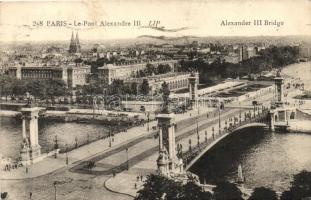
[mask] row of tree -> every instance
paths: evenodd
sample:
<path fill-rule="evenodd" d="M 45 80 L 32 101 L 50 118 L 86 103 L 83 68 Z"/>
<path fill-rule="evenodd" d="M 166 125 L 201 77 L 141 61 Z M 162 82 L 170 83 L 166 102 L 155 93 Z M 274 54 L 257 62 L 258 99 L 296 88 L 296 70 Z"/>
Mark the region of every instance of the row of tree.
<path fill-rule="evenodd" d="M 13 77 L 6 75 L 4 75 L 0 77 L 0 83 L 1 97 L 5 96 L 6 98 L 9 96 L 24 96 L 27 92 L 34 96 L 35 100 L 38 99 L 52 99 L 56 97 L 63 96 L 64 96 L 68 94 L 68 90 L 64 81 L 59 79 L 45 79 L 39 80 L 41 79 L 33 80 L 20 80 Z"/>
<path fill-rule="evenodd" d="M 86 95 L 93 95 L 102 94 L 115 95 L 113 94 L 119 95 L 123 95 L 127 94 L 132 95 L 142 94 L 145 95 L 149 94 L 150 90 L 150 88 L 148 80 L 146 79 L 143 80 L 142 83 L 133 82 L 129 84 L 125 84 L 123 80 L 116 79 L 109 85 L 106 83 L 104 83 L 96 77 L 94 75 L 94 77 L 90 79 L 90 83 L 87 85 L 82 86 L 78 86 L 76 89 L 76 94 L 77 96 Z"/>
<path fill-rule="evenodd" d="M 143 70 L 138 71 L 136 75 L 136 77 L 143 77 L 155 75 L 168 73 L 172 70 L 170 66 L 167 64 L 161 64 L 157 66 L 157 67 L 149 63 L 145 66 L 147 67 Z"/>
<path fill-rule="evenodd" d="M 272 46 L 272 47 L 267 48 L 260 51 L 258 56 L 252 57 L 243 61 L 239 63 L 234 63 L 222 62 L 219 57 L 215 62 L 210 64 L 202 59 L 193 60 L 189 61 L 182 61 L 181 64 L 180 71 L 189 71 L 196 70 L 200 72 L 200 83 L 213 83 L 216 81 L 228 78 L 233 78 L 242 77 L 254 73 L 260 73 L 263 71 L 281 68 L 287 65 L 297 62 L 299 51 L 300 50 L 296 47 L 287 46 L 281 47 Z"/>
<path fill-rule="evenodd" d="M 0 93 L 1 97 L 15 97 L 24 96 L 27 92 L 31 94 L 35 99 L 53 99 L 56 97 L 61 97 L 68 96 L 72 95 L 72 91 L 66 87 L 66 83 L 62 80 L 58 79 L 54 79 L 20 80 L 13 77 L 6 75 L 0 76 Z M 141 94 L 145 95 L 149 94 L 150 88 L 148 81 L 145 78 L 141 84 L 134 82 L 130 84 L 124 84 L 124 80 L 114 80 L 112 84 L 110 85 L 103 83 L 96 77 L 91 77 L 89 85 L 77 86 L 76 91 L 76 96 L 87 96 L 91 95 L 104 94 L 104 90 L 106 90 L 108 94 L 112 95 L 113 94 L 125 94 L 134 95 Z"/>
<path fill-rule="evenodd" d="M 174 181 L 165 177 L 152 174 L 147 176 L 147 180 L 145 181 L 143 189 L 138 191 L 138 196 L 134 199 L 139 200 L 162 199 L 165 200 L 244 200 L 243 195 L 241 191 L 235 184 L 227 182 L 219 182 L 213 190 L 213 193 L 207 192 L 197 185 L 193 181 L 189 181 L 187 184 L 182 184 Z M 311 197 L 311 172 L 306 171 L 302 171 L 294 176 L 291 186 L 289 190 L 283 192 L 281 196 L 281 200 L 300 200 L 307 197 Z M 259 187 L 254 189 L 251 195 L 247 200 L 278 200 L 278 196 L 276 192 L 271 189 L 263 187 Z"/>

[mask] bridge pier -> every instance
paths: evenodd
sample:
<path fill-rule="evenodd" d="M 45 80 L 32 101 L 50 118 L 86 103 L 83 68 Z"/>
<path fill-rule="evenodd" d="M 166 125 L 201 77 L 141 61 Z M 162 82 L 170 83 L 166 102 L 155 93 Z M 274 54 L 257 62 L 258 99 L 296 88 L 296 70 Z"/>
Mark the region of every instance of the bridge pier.
<path fill-rule="evenodd" d="M 175 130 L 175 115 L 172 113 L 168 114 L 162 113 L 158 115 L 157 114 L 158 125 L 160 130 L 159 131 L 159 156 L 157 160 L 158 172 L 160 174 L 166 176 L 170 176 L 174 174 L 182 174 L 183 172 L 183 164 L 182 159 L 179 159 L 176 154 Z"/>
<path fill-rule="evenodd" d="M 270 113 L 270 130 L 275 132 L 275 128 L 283 128 L 287 129 L 289 126 L 288 121 L 291 119 L 295 119 L 296 117 L 296 108 L 294 107 L 286 106 L 284 103 L 284 96 L 283 91 L 284 79 L 281 75 L 279 71 L 274 79 L 276 90 L 276 96 L 277 102 L 276 100 L 275 105 L 272 105 L 272 108 L 269 113 Z"/>
<path fill-rule="evenodd" d="M 41 146 L 39 145 L 38 138 L 38 118 L 39 110 L 41 110 L 37 107 L 34 107 L 30 108 L 22 108 L 21 112 L 22 114 L 22 129 L 23 139 L 22 148 L 20 152 L 21 158 L 21 162 L 24 164 L 32 164 L 41 160 Z"/>

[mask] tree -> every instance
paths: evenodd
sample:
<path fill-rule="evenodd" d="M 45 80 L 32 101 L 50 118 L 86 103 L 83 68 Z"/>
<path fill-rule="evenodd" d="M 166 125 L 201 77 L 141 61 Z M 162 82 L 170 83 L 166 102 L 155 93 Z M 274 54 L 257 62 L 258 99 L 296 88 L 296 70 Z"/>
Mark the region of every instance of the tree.
<path fill-rule="evenodd" d="M 12 82 L 12 94 L 19 95 L 24 95 L 27 91 L 27 90 L 26 86 L 25 81 L 21 80 L 16 80 Z"/>
<path fill-rule="evenodd" d="M 191 181 L 184 185 L 180 183 L 166 177 L 152 174 L 147 176 L 146 182 L 144 184 L 142 189 L 138 191 L 138 196 L 134 200 L 162 200 L 160 199 L 169 200 L 208 200 L 212 199 L 212 194 L 208 192 L 203 191 L 201 187 L 192 182 Z"/>
<path fill-rule="evenodd" d="M 212 194 L 210 192 L 206 192 L 202 190 L 202 188 L 193 182 L 191 181 L 188 182 L 188 183 L 183 186 L 184 194 L 184 198 L 180 198 L 183 200 L 197 200 L 195 199 L 202 200 L 208 200 L 212 199 Z"/>
<path fill-rule="evenodd" d="M 215 200 L 243 200 L 242 196 L 242 192 L 240 190 L 235 184 L 227 182 L 221 182 L 217 184 L 215 188 L 213 188 L 214 196 Z"/>
<path fill-rule="evenodd" d="M 217 58 L 213 63 L 209 64 L 202 59 L 199 59 L 187 61 L 182 61 L 180 66 L 179 71 L 189 71 L 198 70 L 200 73 L 200 83 L 211 83 L 227 78 L 232 78 L 244 76 L 254 73 L 259 73 L 266 70 L 270 70 L 273 68 L 280 68 L 292 63 L 295 63 L 298 57 L 298 51 L 297 47 L 285 46 L 283 47 L 270 47 L 260 51 L 258 56 L 247 59 L 239 63 L 233 64 L 234 63 L 221 62 Z"/>
<path fill-rule="evenodd" d="M 45 93 L 46 99 L 50 98 L 52 100 L 52 104 L 55 98 L 56 97 L 63 96 L 67 94 L 67 90 L 66 85 L 64 81 L 59 79 L 49 79 L 45 81 L 44 80 Z"/>
<path fill-rule="evenodd" d="M 171 71 L 171 67 L 167 64 L 163 65 L 164 64 L 160 64 L 157 68 L 158 70 L 158 74 L 163 74 L 167 73 Z"/>
<path fill-rule="evenodd" d="M 143 79 L 143 81 L 140 87 L 140 92 L 145 95 L 149 94 L 150 89 L 149 84 L 147 79 Z"/>
<path fill-rule="evenodd" d="M 136 95 L 137 95 L 137 86 L 138 86 L 136 82 L 132 82 L 134 83 L 131 83 L 130 88 L 130 93 Z"/>
<path fill-rule="evenodd" d="M 31 80 L 26 83 L 26 88 L 29 93 L 35 97 L 35 101 L 36 99 L 37 98 L 45 98 L 45 88 L 46 84 L 44 84 L 44 81 L 40 80 Z"/>
<path fill-rule="evenodd" d="M 177 197 L 181 196 L 181 185 L 175 182 L 174 181 L 163 176 L 160 176 L 152 174 L 148 175 L 146 181 L 143 186 L 143 189 L 142 189 L 138 191 L 138 196 L 134 199 L 137 200 L 159 200 L 163 198 L 161 197 L 168 196 L 172 199 L 178 199 L 174 197 Z"/>
<path fill-rule="evenodd" d="M 262 187 L 258 187 L 257 189 L 256 187 L 248 200 L 278 200 L 278 198 L 276 192 L 268 188 Z"/>
<path fill-rule="evenodd" d="M 153 74 L 156 74 L 156 67 L 153 65 L 149 63 L 146 65 L 146 70 L 145 70 L 147 75 L 150 76 Z"/>
<path fill-rule="evenodd" d="M 11 77 L 7 75 L 2 75 L 4 76 L 0 76 L 0 89 L 1 91 L 0 92 L 2 98 L 3 94 L 6 98 L 6 102 L 7 100 L 7 96 L 12 94 L 12 86 L 14 79 Z"/>
<path fill-rule="evenodd" d="M 115 79 L 117 80 L 113 80 L 112 84 L 109 86 L 110 92 L 113 94 L 121 94 L 123 90 L 124 84 L 123 80 Z"/>
<path fill-rule="evenodd" d="M 286 191 L 282 193 L 281 200 L 290 200 L 288 199 L 295 200 L 300 200 L 305 197 L 311 197 L 311 172 L 309 172 L 304 170 L 299 173 L 295 175 L 290 187 L 289 191 Z"/>

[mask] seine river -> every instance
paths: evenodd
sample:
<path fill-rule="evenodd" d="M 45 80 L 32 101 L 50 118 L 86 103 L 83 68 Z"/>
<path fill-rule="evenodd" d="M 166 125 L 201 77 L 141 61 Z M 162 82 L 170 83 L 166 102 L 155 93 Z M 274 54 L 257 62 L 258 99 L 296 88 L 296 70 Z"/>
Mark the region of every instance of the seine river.
<path fill-rule="evenodd" d="M 295 133 L 272 133 L 260 128 L 248 128 L 243 130 L 238 131 L 222 141 L 218 144 L 206 154 L 192 167 L 191 171 L 198 175 L 203 183 L 205 177 L 206 182 L 213 184 L 220 180 L 235 181 L 237 177 L 238 165 L 241 164 L 245 181 L 246 187 L 251 188 L 262 186 L 270 187 L 278 191 L 282 191 L 289 187 L 292 179 L 293 175 L 305 169 L 311 171 L 311 134 Z"/>
<path fill-rule="evenodd" d="M 90 141 L 95 139 L 101 136 L 109 134 L 107 128 L 101 125 L 91 124 L 67 123 L 49 122 L 43 121 L 39 121 L 39 143 L 42 148 L 42 152 L 46 152 L 52 149 L 55 143 L 55 136 L 57 136 L 58 143 L 60 148 L 64 149 L 66 144 L 73 147 L 75 144 L 75 138 L 77 137 L 78 144 L 85 142 L 89 139 Z M 20 146 L 22 142 L 22 121 L 14 118 L 8 117 L 0 117 L 0 136 L 1 140 L 0 150 L 0 154 L 5 157 L 10 157 L 14 159 L 19 157 Z"/>
<path fill-rule="evenodd" d="M 274 133 L 258 128 L 250 128 L 239 131 L 227 138 L 217 145 L 200 159 L 190 170 L 198 175 L 203 183 L 205 177 L 206 182 L 213 184 L 220 180 L 235 181 L 237 178 L 238 165 L 241 164 L 243 173 L 245 177 L 245 185 L 249 188 L 264 186 L 271 188 L 277 191 L 282 191 L 288 188 L 292 180 L 293 176 L 303 170 L 311 171 L 311 134 L 295 133 Z M 311 62 L 292 64 L 282 70 L 282 73 L 296 78 L 302 80 L 305 84 L 305 89 L 310 90 L 311 84 L 310 78 L 311 74 Z"/>

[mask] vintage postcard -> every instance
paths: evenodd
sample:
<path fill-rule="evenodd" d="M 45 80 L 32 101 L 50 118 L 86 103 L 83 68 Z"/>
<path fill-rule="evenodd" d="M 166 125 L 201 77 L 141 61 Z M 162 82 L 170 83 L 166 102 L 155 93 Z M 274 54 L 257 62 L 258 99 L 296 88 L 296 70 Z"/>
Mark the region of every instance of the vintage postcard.
<path fill-rule="evenodd" d="M 311 0 L 153 0 L 113 0 L 93 1 L 79 0 L 73 1 L 57 0 L 53 1 L 0 1 L 0 199 L 11 200 L 226 200 L 311 200 Z"/>

